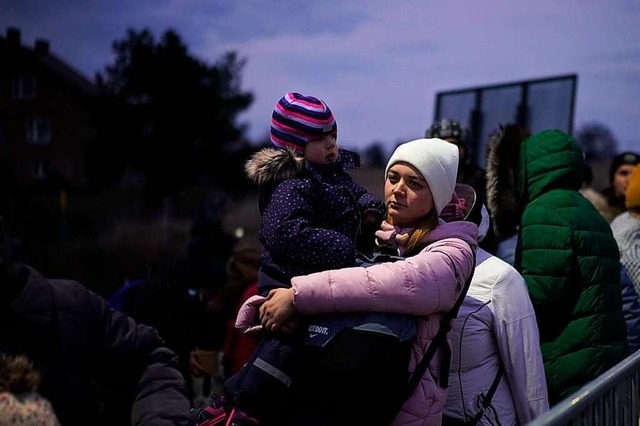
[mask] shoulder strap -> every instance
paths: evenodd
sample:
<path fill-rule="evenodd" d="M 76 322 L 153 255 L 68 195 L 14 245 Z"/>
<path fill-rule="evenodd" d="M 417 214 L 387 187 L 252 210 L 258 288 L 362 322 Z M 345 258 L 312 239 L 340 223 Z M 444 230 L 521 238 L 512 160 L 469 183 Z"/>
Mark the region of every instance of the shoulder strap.
<path fill-rule="evenodd" d="M 441 322 L 440 327 L 436 335 L 429 345 L 411 377 L 408 384 L 405 400 L 409 398 L 413 393 L 428 367 L 430 361 L 439 347 L 443 344 L 443 354 L 441 362 L 440 379 L 439 385 L 444 388 L 448 388 L 448 377 L 451 359 L 451 349 L 447 341 L 447 334 L 451 328 L 451 322 L 456 316 L 469 288 L 475 269 L 476 257 L 475 250 L 472 250 L 473 256 L 473 260 L 471 272 L 466 281 L 464 286 L 450 311 L 446 312 Z"/>
<path fill-rule="evenodd" d="M 500 381 L 503 374 L 503 368 L 502 363 L 498 366 L 498 371 L 494 379 L 488 392 L 487 393 L 477 414 L 474 416 L 469 424 L 474 425 L 482 418 L 487 409 L 490 405 L 493 397 L 496 391 Z"/>

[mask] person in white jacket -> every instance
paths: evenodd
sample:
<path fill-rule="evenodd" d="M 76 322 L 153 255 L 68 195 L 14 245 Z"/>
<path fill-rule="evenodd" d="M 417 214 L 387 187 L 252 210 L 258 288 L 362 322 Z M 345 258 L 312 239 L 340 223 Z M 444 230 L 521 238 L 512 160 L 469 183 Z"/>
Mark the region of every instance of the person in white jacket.
<path fill-rule="evenodd" d="M 544 366 L 540 348 L 538 328 L 534 311 L 525 282 L 520 274 L 510 265 L 478 247 L 474 275 L 457 317 L 453 322 L 450 337 L 452 348 L 452 364 L 450 369 L 448 394 L 444 411 L 443 426 L 460 423 L 451 420 L 468 421 L 479 416 L 478 425 L 524 425 L 549 409 Z M 479 226 L 479 241 L 485 236 L 489 225 L 489 217 L 485 206 L 479 203 L 475 216 Z M 498 385 L 488 407 L 482 407 L 486 397 L 495 380 Z M 473 213 L 468 220 L 474 220 Z M 496 381 L 499 369 L 501 374 Z"/>

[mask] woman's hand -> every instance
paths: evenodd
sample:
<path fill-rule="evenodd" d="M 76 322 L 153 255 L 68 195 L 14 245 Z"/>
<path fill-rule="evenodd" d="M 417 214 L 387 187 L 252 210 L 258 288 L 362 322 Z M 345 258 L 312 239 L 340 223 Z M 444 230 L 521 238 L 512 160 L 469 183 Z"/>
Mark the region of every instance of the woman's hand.
<path fill-rule="evenodd" d="M 283 288 L 278 288 L 270 291 L 267 299 L 260 308 L 260 317 L 263 328 L 273 332 L 279 331 L 288 332 L 296 331 L 298 324 L 292 318 L 298 312 L 293 304 L 294 296 L 294 292 L 292 288 L 287 289 Z"/>

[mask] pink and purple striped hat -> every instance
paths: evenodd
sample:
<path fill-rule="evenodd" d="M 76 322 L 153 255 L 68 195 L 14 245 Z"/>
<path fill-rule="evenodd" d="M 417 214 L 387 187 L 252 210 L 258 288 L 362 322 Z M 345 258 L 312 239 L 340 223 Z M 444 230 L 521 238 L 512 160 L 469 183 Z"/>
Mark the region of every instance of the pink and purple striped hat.
<path fill-rule="evenodd" d="M 272 114 L 270 139 L 273 145 L 278 148 L 292 148 L 302 154 L 307 143 L 338 131 L 337 125 L 332 113 L 326 103 L 316 97 L 303 95 L 299 93 L 289 92 L 282 97 L 276 105 Z"/>

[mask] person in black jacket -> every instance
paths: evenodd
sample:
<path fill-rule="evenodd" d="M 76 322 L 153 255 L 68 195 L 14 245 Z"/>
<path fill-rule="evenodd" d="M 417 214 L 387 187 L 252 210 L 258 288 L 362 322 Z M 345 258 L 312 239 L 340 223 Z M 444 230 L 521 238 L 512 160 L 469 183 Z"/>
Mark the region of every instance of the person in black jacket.
<path fill-rule="evenodd" d="M 189 425 L 189 403 L 183 376 L 180 372 L 176 354 L 168 349 L 154 328 L 140 324 L 118 311 L 111 309 L 104 299 L 76 281 L 49 279 L 30 266 L 12 258 L 7 254 L 4 233 L 0 232 L 2 251 L 0 262 L 0 351 L 7 354 L 23 354 L 31 360 L 41 375 L 40 394 L 50 401 L 62 425 L 96 424 L 101 425 Z M 103 395 L 96 395 L 98 389 L 108 389 L 116 395 L 118 404 L 105 407 Z"/>

